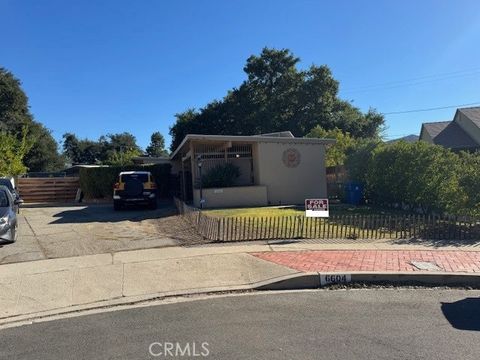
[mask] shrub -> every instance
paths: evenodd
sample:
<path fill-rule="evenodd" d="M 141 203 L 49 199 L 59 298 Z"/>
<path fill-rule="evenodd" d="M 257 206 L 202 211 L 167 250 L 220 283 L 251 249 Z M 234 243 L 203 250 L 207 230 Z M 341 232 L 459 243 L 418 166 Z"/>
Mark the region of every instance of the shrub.
<path fill-rule="evenodd" d="M 480 193 L 479 189 L 480 181 L 480 152 L 470 153 L 462 152 L 464 153 L 460 153 L 460 162 L 461 170 L 459 182 L 462 191 L 466 196 L 464 201 L 459 208 L 459 212 L 465 214 L 476 216 L 480 216 Z"/>
<path fill-rule="evenodd" d="M 240 171 L 238 167 L 230 163 L 220 164 L 216 166 L 209 170 L 206 174 L 202 176 L 202 185 L 204 188 L 223 187 L 229 187 L 233 186 L 236 180 L 240 175 Z"/>
<path fill-rule="evenodd" d="M 119 173 L 123 171 L 150 171 L 155 179 L 158 189 L 158 196 L 167 196 L 170 194 L 171 184 L 170 174 L 171 166 L 170 164 L 158 164 L 156 165 L 146 165 L 118 166 L 91 168 L 81 168 L 79 173 L 80 181 L 80 186 L 86 198 L 96 199 L 103 198 L 111 198 L 113 191 L 113 184 L 117 181 Z"/>
<path fill-rule="evenodd" d="M 391 145 L 378 147 L 373 151 L 373 156 L 366 174 L 366 184 L 372 199 L 376 204 L 389 205 L 395 204 L 409 207 L 413 209 L 419 208 L 426 212 L 455 212 L 463 197 L 463 193 L 459 187 L 459 178 L 461 171 L 458 160 L 458 155 L 440 146 L 419 142 L 413 143 L 399 142 Z"/>
<path fill-rule="evenodd" d="M 356 144 L 347 154 L 346 165 L 350 180 L 362 182 L 365 186 L 365 196 L 371 202 L 379 205 L 407 207 L 415 211 L 420 209 L 425 213 L 441 213 L 480 216 L 480 193 L 477 188 L 480 181 L 480 153 L 455 153 L 448 149 L 421 141 L 413 143 L 399 142 L 389 145 L 384 144 L 373 141 L 364 141 Z"/>
<path fill-rule="evenodd" d="M 351 137 L 349 133 L 336 128 L 328 131 L 317 125 L 305 136 L 308 138 L 331 138 L 336 140 L 335 144 L 328 147 L 326 151 L 326 167 L 335 166 L 339 166 L 344 165 L 346 158 L 348 149 L 352 148 L 355 144 L 355 139 Z"/>
<path fill-rule="evenodd" d="M 345 166 L 351 181 L 359 182 L 366 184 L 367 180 L 366 178 L 373 156 L 374 150 L 383 145 L 380 141 L 371 139 L 363 139 L 357 141 L 354 145 L 347 149 L 346 153 Z"/>

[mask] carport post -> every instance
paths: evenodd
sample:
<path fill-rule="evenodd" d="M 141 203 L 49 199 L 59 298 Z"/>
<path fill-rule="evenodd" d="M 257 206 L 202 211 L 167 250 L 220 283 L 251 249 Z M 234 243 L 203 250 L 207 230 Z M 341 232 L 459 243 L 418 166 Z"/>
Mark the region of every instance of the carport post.
<path fill-rule="evenodd" d="M 202 161 L 201 156 L 200 154 L 197 158 L 197 163 L 199 170 L 199 183 L 200 189 L 199 187 L 200 193 L 200 209 L 203 209 L 203 196 L 202 177 Z"/>
<path fill-rule="evenodd" d="M 183 158 L 181 159 L 182 165 L 182 199 L 185 203 L 186 199 L 186 190 L 185 177 L 185 173 L 184 162 Z"/>

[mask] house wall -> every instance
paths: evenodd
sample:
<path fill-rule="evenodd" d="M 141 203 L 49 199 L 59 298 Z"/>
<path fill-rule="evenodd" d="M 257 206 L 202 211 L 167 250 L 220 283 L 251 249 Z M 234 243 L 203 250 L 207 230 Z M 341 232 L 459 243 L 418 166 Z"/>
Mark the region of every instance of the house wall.
<path fill-rule="evenodd" d="M 254 206 L 264 206 L 268 204 L 267 199 L 267 188 L 264 186 L 238 186 L 234 187 L 211 189 L 203 189 L 203 197 L 205 201 L 204 208 L 218 208 L 231 207 Z M 194 205 L 199 208 L 200 205 L 200 190 L 194 188 Z"/>
<path fill-rule="evenodd" d="M 306 198 L 327 198 L 326 179 L 325 154 L 325 145 L 317 144 L 275 143 L 258 143 L 256 151 L 257 162 L 256 171 L 257 175 L 256 180 L 256 184 L 267 186 L 267 191 L 268 203 L 272 205 L 285 204 L 303 204 Z M 300 155 L 300 161 L 296 167 L 289 167 L 284 164 L 283 159 L 284 152 L 289 149 L 296 149 Z"/>
<path fill-rule="evenodd" d="M 474 124 L 471 120 L 460 112 L 457 111 L 454 121 L 455 121 L 461 126 L 463 130 L 469 134 L 472 139 L 474 139 L 480 146 L 480 128 Z"/>

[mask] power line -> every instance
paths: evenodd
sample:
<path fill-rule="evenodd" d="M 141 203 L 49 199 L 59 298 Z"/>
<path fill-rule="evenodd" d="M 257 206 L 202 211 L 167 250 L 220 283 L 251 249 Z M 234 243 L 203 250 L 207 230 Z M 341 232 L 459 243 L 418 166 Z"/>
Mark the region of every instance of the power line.
<path fill-rule="evenodd" d="M 342 91 L 344 93 L 350 93 L 370 91 L 375 90 L 390 89 L 408 86 L 412 86 L 435 82 L 456 78 L 462 78 L 476 76 L 480 75 L 480 69 L 473 69 L 469 70 L 465 70 L 447 73 L 438 74 L 434 75 L 429 75 L 413 78 L 402 80 L 370 85 L 348 88 Z"/>
<path fill-rule="evenodd" d="M 444 109 L 455 108 L 469 106 L 480 105 L 480 101 L 478 102 L 471 103 L 465 104 L 453 105 L 437 107 L 411 110 L 396 111 L 381 113 L 384 115 L 392 115 L 410 113 L 431 111 Z"/>
<path fill-rule="evenodd" d="M 386 135 L 383 136 L 383 137 L 388 139 L 389 138 L 397 138 L 404 137 L 412 135 L 417 135 L 415 134 L 409 133 L 405 133 L 403 134 Z"/>

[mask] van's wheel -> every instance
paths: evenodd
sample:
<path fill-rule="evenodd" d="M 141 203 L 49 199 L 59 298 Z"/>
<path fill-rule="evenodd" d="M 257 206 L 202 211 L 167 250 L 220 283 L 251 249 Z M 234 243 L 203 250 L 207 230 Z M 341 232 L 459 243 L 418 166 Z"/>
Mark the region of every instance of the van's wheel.
<path fill-rule="evenodd" d="M 114 201 L 114 210 L 117 211 L 121 210 L 122 209 L 122 205 L 121 202 L 117 201 Z"/>

